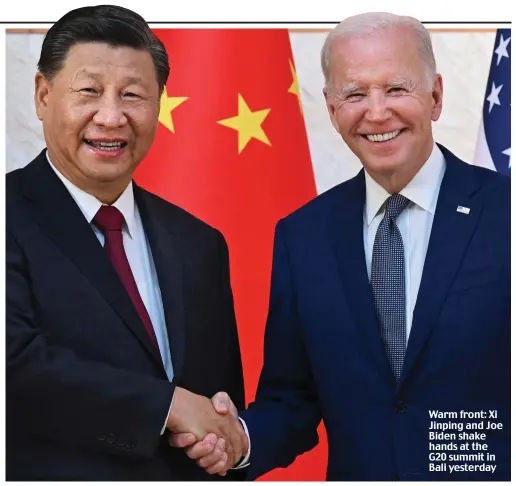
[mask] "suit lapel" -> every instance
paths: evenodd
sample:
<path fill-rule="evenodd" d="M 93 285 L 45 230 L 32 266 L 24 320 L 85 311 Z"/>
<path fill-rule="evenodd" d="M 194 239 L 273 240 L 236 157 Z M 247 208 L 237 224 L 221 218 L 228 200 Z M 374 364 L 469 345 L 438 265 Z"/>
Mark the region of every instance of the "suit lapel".
<path fill-rule="evenodd" d="M 24 170 L 24 195 L 32 202 L 34 213 L 42 229 L 63 253 L 91 283 L 98 291 L 100 297 L 104 299 L 114 310 L 155 361 L 162 366 L 128 294 L 123 286 L 105 252 L 84 216 L 68 191 L 50 167 L 44 151 Z"/>
<path fill-rule="evenodd" d="M 151 250 L 153 259 L 157 274 L 162 298 L 173 367 L 174 374 L 176 378 L 180 377 L 184 362 L 185 350 L 185 324 L 183 294 L 181 254 L 181 248 L 171 223 L 169 214 L 163 215 L 161 205 L 157 204 L 158 200 L 134 184 L 135 199 L 138 206 L 145 231 Z"/>
<path fill-rule="evenodd" d="M 441 186 L 422 275 L 420 287 L 413 316 L 413 322 L 408 343 L 400 386 L 410 373 L 431 331 L 432 325 L 437 319 L 478 222 L 482 209 L 481 201 L 473 199 L 479 185 L 476 176 L 466 163 L 459 161 L 453 154 L 443 147 L 439 146 L 446 159 L 446 169 Z M 458 206 L 470 207 L 470 211 L 467 215 L 457 211 Z"/>
<path fill-rule="evenodd" d="M 380 334 L 375 311 L 370 283 L 368 277 L 365 257 L 363 231 L 363 212 L 365 200 L 365 179 L 363 169 L 358 175 L 346 183 L 340 191 L 334 192 L 332 209 L 328 228 L 330 239 L 344 287 L 347 300 L 353 314 L 355 323 L 366 347 L 370 352 L 379 369 L 388 380 L 395 384 L 395 379 L 390 367 L 383 345 Z"/>

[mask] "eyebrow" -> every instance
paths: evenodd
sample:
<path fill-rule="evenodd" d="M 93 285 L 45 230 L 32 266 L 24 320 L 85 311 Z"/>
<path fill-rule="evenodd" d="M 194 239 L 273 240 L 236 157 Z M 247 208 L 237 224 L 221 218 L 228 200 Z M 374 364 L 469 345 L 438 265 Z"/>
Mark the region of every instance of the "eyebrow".
<path fill-rule="evenodd" d="M 411 85 L 411 81 L 405 78 L 398 78 L 391 80 L 387 85 L 387 86 L 392 87 L 399 87 L 401 86 L 406 87 Z"/>
<path fill-rule="evenodd" d="M 348 85 L 341 89 L 342 94 L 349 94 L 360 89 L 359 85 L 356 83 L 352 83 Z"/>
<path fill-rule="evenodd" d="M 101 79 L 102 75 L 99 73 L 90 71 L 83 69 L 77 73 L 75 79 L 87 78 L 91 78 L 97 81 Z M 124 84 L 139 84 L 144 85 L 142 78 L 138 76 L 131 76 L 133 75 L 124 77 Z"/>
<path fill-rule="evenodd" d="M 388 82 L 385 86 L 388 87 L 408 87 L 412 85 L 412 83 L 409 79 L 405 78 L 395 78 Z M 353 82 L 348 85 L 342 88 L 341 92 L 344 96 L 360 90 L 364 88 L 355 82 Z"/>

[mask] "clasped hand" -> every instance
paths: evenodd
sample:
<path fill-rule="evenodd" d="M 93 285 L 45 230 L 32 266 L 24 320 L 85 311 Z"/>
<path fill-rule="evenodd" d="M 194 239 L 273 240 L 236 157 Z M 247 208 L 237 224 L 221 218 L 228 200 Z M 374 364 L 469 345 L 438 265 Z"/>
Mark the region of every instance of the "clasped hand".
<path fill-rule="evenodd" d="M 241 458 L 247 454 L 249 443 L 244 430 L 239 420 L 236 408 L 226 393 L 220 392 L 213 396 L 211 400 L 203 396 L 195 394 L 181 387 L 176 387 L 170 413 L 167 422 L 167 427 L 172 433 L 169 438 L 170 446 L 184 448 L 187 455 L 210 474 L 225 475 Z"/>

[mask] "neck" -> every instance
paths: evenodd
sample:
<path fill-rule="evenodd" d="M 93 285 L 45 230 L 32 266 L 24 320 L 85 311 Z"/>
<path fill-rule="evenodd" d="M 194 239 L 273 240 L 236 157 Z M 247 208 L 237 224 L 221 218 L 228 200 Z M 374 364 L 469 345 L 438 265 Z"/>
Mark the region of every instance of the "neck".
<path fill-rule="evenodd" d="M 421 167 L 418 167 L 411 171 L 397 172 L 388 174 L 369 171 L 368 172 L 372 179 L 381 186 L 388 192 L 391 194 L 396 194 L 400 192 L 403 188 L 409 184 L 409 183 L 417 173 Z"/>
<path fill-rule="evenodd" d="M 127 187 L 127 184 L 120 187 L 113 187 L 113 183 L 109 183 L 109 187 L 104 188 L 96 186 L 89 188 L 80 188 L 83 190 L 94 196 L 97 199 L 104 204 L 111 205 L 118 200 L 118 199 Z"/>

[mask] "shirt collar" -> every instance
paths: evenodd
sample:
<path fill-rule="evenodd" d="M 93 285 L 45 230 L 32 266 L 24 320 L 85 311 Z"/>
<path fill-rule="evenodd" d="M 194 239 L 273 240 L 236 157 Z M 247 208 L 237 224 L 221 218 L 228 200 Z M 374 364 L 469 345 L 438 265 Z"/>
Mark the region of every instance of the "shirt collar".
<path fill-rule="evenodd" d="M 92 195 L 84 191 L 76 186 L 63 175 L 51 162 L 47 150 L 46 154 L 49 164 L 59 178 L 63 183 L 79 207 L 86 219 L 91 224 L 95 216 L 103 203 Z M 127 187 L 117 200 L 111 205 L 118 209 L 123 215 L 128 233 L 131 238 L 134 234 L 136 221 L 135 218 L 135 208 L 132 180 Z"/>
<path fill-rule="evenodd" d="M 399 193 L 415 204 L 434 216 L 440 187 L 446 166 L 444 157 L 438 146 L 434 143 L 430 157 L 414 177 Z M 391 194 L 380 185 L 365 170 L 366 197 L 365 214 L 367 225 L 370 225 L 373 220 L 386 200 Z"/>

